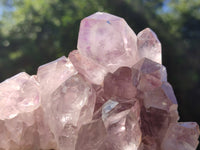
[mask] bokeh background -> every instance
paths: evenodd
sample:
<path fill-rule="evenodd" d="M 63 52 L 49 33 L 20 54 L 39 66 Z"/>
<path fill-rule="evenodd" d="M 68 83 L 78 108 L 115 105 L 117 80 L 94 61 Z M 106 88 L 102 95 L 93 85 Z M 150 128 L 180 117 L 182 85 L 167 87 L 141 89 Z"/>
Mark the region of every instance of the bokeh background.
<path fill-rule="evenodd" d="M 200 0 L 0 0 L 0 82 L 22 71 L 26 71 L 30 74 L 35 74 L 37 70 L 38 66 L 53 60 L 63 55 L 67 56 L 70 51 L 76 49 L 79 26 L 81 19 L 97 11 L 105 11 L 123 17 L 134 31 L 136 34 L 141 30 L 147 27 L 152 28 L 157 34 L 162 44 L 163 52 L 163 63 L 167 68 L 169 81 L 173 87 L 179 103 L 180 121 L 197 121 L 200 125 Z"/>

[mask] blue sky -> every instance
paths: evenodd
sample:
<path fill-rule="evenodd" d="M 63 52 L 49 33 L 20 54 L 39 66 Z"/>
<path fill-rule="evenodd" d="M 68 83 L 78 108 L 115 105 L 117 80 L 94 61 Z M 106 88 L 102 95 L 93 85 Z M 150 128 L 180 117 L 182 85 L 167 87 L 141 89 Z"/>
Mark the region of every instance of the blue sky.
<path fill-rule="evenodd" d="M 0 6 L 0 15 L 2 15 L 3 9 L 1 5 Z"/>
<path fill-rule="evenodd" d="M 0 4 L 0 19 L 1 19 L 3 12 L 5 8 Z"/>
<path fill-rule="evenodd" d="M 165 13 L 170 11 L 170 7 L 169 9 L 168 4 L 170 1 L 171 0 L 165 0 L 164 3 L 163 7 L 162 8 L 164 13 L 165 11 Z"/>
<path fill-rule="evenodd" d="M 13 9 L 13 7 L 9 7 L 3 6 L 1 0 L 0 1 L 0 19 L 2 15 L 4 10 L 8 11 L 12 11 Z"/>

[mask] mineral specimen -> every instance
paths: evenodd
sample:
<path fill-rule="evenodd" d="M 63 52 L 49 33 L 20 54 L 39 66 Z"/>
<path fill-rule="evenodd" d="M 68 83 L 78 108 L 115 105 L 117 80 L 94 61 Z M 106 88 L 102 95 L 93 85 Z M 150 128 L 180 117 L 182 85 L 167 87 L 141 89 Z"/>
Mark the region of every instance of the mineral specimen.
<path fill-rule="evenodd" d="M 194 122 L 178 122 L 179 118 L 177 109 L 178 105 L 172 86 L 167 81 L 167 75 L 166 68 L 161 64 L 162 60 L 161 53 L 161 45 L 156 35 L 151 29 L 147 28 L 140 32 L 137 36 L 122 18 L 106 13 L 97 12 L 81 21 L 78 43 L 78 49 L 71 52 L 68 59 L 64 56 L 54 61 L 39 67 L 37 75 L 31 76 L 25 73 L 21 73 L 0 83 L 0 150 L 92 150 L 195 150 L 198 144 L 199 130 L 198 124 Z"/>

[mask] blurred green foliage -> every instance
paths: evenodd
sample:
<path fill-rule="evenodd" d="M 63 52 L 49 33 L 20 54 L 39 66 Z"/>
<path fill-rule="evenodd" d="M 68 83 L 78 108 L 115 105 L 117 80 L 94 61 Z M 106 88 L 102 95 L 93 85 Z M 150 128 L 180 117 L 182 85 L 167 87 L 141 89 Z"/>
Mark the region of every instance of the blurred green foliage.
<path fill-rule="evenodd" d="M 115 14 L 124 18 L 133 30 L 137 33 L 144 28 L 149 27 L 153 29 L 157 34 L 162 44 L 163 50 L 163 63 L 167 68 L 169 82 L 173 85 L 179 104 L 179 110 L 181 117 L 181 121 L 196 121 L 200 124 L 200 36 L 200 0 L 111 0 L 2 0 L 0 3 L 0 9 L 4 9 L 0 22 L 0 81 L 1 81 L 21 71 L 25 71 L 31 74 L 35 74 L 38 66 L 53 60 L 63 55 L 67 55 L 72 50 L 76 48 L 80 20 L 85 17 L 97 11 L 103 11 Z"/>

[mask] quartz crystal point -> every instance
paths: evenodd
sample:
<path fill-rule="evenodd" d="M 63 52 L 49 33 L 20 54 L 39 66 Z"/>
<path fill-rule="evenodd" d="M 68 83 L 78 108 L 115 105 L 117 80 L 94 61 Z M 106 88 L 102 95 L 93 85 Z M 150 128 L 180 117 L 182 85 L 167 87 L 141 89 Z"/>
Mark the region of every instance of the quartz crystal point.
<path fill-rule="evenodd" d="M 137 40 L 138 54 L 140 58 L 146 57 L 156 62 L 161 64 L 162 62 L 162 57 L 161 44 L 156 35 L 151 29 L 147 28 L 138 33 L 137 38 Z"/>
<path fill-rule="evenodd" d="M 104 119 L 104 123 L 106 127 L 107 131 L 107 137 L 106 137 L 104 142 L 99 150 L 103 149 L 108 150 L 117 150 L 130 149 L 137 150 L 140 144 L 142 135 L 139 123 L 140 123 L 140 107 L 138 101 L 131 103 L 126 102 L 124 103 L 120 103 L 108 111 L 103 110 L 103 113 L 107 113 L 107 115 Z M 107 109 L 108 106 L 103 108 L 103 109 Z"/>
<path fill-rule="evenodd" d="M 113 75 L 112 73 L 108 73 L 104 80 L 104 90 L 105 96 L 109 98 L 112 97 L 119 97 L 128 98 L 126 99 L 134 98 L 136 95 L 137 90 L 135 86 L 133 85 L 132 80 L 132 76 L 133 74 L 131 68 L 125 67 L 120 67 Z"/>
<path fill-rule="evenodd" d="M 104 124 L 101 118 L 97 120 L 91 121 L 90 123 L 83 125 L 79 131 L 78 136 L 77 142 L 76 145 L 76 150 L 99 150 L 100 147 L 103 143 L 105 139 L 107 134 L 106 133 L 106 129 Z"/>
<path fill-rule="evenodd" d="M 67 58 L 63 56 L 52 62 L 46 64 L 39 67 L 36 75 L 31 76 L 25 73 L 20 73 L 0 83 L 0 150 L 194 150 L 198 147 L 199 128 L 198 124 L 194 122 L 178 122 L 179 118 L 177 109 L 178 105 L 172 86 L 167 82 L 167 72 L 165 67 L 161 64 L 162 60 L 161 53 L 161 45 L 156 35 L 151 29 L 147 28 L 142 31 L 136 36 L 124 19 L 107 13 L 97 12 L 81 21 L 77 50 L 72 51 Z"/>
<path fill-rule="evenodd" d="M 76 74 L 76 71 L 69 59 L 64 56 L 62 56 L 56 60 L 49 63 L 43 65 L 38 68 L 37 75 L 38 82 L 40 83 L 40 87 L 43 92 L 42 93 L 42 103 L 47 103 L 49 98 L 45 97 L 51 94 L 54 90 L 66 80 L 73 75 Z"/>
<path fill-rule="evenodd" d="M 40 96 L 39 83 L 35 80 L 35 76 L 30 76 L 23 72 L 16 75 L 11 78 L 6 80 L 0 84 L 0 141 L 0 149 L 14 149 L 18 150 L 22 149 L 23 150 L 32 148 L 36 149 L 40 147 L 39 142 L 39 138 L 38 133 L 36 129 L 36 124 L 35 120 L 34 111 L 35 110 L 40 107 L 40 101 L 41 97 Z"/>
<path fill-rule="evenodd" d="M 11 78 L 6 80 L 0 84 L 0 119 L 11 119 L 18 115 L 19 114 L 25 112 L 31 112 L 40 106 L 40 94 L 39 85 L 34 76 L 31 76 L 23 72 L 16 75 Z"/>
<path fill-rule="evenodd" d="M 134 65 L 133 64 L 133 68 L 139 71 L 140 71 L 140 81 L 138 87 L 139 90 L 146 91 L 150 91 L 160 86 L 162 86 L 161 85 L 163 81 L 167 81 L 167 75 L 166 68 L 160 64 L 153 61 L 147 58 L 142 58 L 139 62 Z"/>
<path fill-rule="evenodd" d="M 91 121 L 94 109 L 95 101 L 95 96 L 94 91 L 89 83 L 88 84 L 81 75 L 75 75 L 70 78 L 61 84 L 55 91 L 51 96 L 51 104 L 48 110 L 47 111 L 49 115 L 50 115 L 48 120 L 49 122 L 50 127 L 55 136 L 60 150 L 72 150 L 75 148 L 75 144 L 76 142 L 78 129 L 85 123 Z M 54 122 L 53 124 L 51 123 Z"/>
<path fill-rule="evenodd" d="M 171 123 L 169 127 L 162 143 L 162 149 L 165 150 L 195 150 L 198 144 L 198 142 L 199 132 L 197 132 L 199 127 L 198 127 L 197 123 L 191 122 L 186 122 L 184 123 L 180 122 L 178 123 Z"/>
<path fill-rule="evenodd" d="M 86 56 L 92 59 L 98 63 L 102 65 L 112 72 L 119 68 L 121 66 L 127 66 L 131 67 L 138 59 L 137 50 L 137 38 L 135 34 L 128 25 L 123 18 L 118 17 L 107 13 L 98 12 L 86 18 L 81 21 L 81 22 L 78 41 L 78 49 L 82 55 Z"/>
<path fill-rule="evenodd" d="M 69 54 L 69 58 L 72 63 L 78 72 L 79 72 L 85 76 L 91 83 L 99 85 L 103 83 L 104 77 L 106 75 L 107 71 L 104 67 L 100 65 L 96 62 L 89 58 L 81 55 L 79 51 L 78 50 L 74 50 Z"/>

